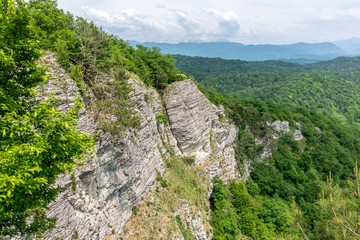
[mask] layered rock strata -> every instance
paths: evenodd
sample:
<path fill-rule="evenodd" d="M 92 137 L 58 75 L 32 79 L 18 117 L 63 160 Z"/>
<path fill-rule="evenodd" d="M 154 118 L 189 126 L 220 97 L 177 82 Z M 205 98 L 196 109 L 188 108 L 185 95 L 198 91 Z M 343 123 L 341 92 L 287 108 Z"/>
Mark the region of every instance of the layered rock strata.
<path fill-rule="evenodd" d="M 170 125 L 171 132 L 177 140 L 179 149 L 186 155 L 193 155 L 196 159 L 195 163 L 199 165 L 205 164 L 212 178 L 216 175 L 220 176 L 225 181 L 233 179 L 237 176 L 237 169 L 233 144 L 237 136 L 237 129 L 234 124 L 229 124 L 225 118 L 225 113 L 223 107 L 218 107 L 211 103 L 198 89 L 192 81 L 186 80 L 187 81 L 176 82 L 169 86 L 166 90 L 163 96 Z"/>
<path fill-rule="evenodd" d="M 72 176 L 66 175 L 59 178 L 57 184 L 66 189 L 50 207 L 49 216 L 57 218 L 56 228 L 47 234 L 47 239 L 71 239 L 75 237 L 82 239 L 116 239 L 123 230 L 132 213 L 133 207 L 138 205 L 154 184 L 158 175 L 164 173 L 164 159 L 171 154 L 182 155 L 192 155 L 196 157 L 196 164 L 204 165 L 211 176 L 219 175 L 226 181 L 237 177 L 235 155 L 232 145 L 236 138 L 237 130 L 235 126 L 228 123 L 224 120 L 224 110 L 211 104 L 190 80 L 174 83 L 165 90 L 164 101 L 160 95 L 155 89 L 145 86 L 139 79 L 131 78 L 129 82 L 134 90 L 132 96 L 135 105 L 135 109 L 140 119 L 140 127 L 136 129 L 127 129 L 121 134 L 115 137 L 98 129 L 90 110 L 82 109 L 78 124 L 80 130 L 96 136 L 95 153 L 77 168 Z M 75 100 L 81 98 L 77 86 L 55 62 L 54 57 L 50 55 L 45 59 L 48 63 L 49 82 L 40 89 L 41 95 L 46 97 L 52 94 L 60 100 L 59 109 L 66 111 L 74 104 Z M 159 116 L 168 116 L 169 121 L 165 123 L 159 121 Z M 200 226 L 194 226 L 199 232 L 198 236 L 204 236 Z"/>

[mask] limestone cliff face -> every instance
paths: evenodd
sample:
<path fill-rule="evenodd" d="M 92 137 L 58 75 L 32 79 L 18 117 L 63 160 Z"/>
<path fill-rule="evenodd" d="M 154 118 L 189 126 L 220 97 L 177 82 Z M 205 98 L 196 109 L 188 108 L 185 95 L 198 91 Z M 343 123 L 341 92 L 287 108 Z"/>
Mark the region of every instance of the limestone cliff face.
<path fill-rule="evenodd" d="M 61 236 L 69 240 L 73 234 L 86 239 L 103 239 L 120 233 L 132 213 L 131 209 L 134 205 L 138 204 L 149 189 L 154 183 L 157 173 L 165 171 L 160 151 L 166 155 L 166 149 L 163 145 L 162 138 L 171 137 L 171 133 L 166 128 L 158 129 L 155 116 L 163 112 L 158 95 L 153 89 L 147 89 L 134 79 L 130 82 L 135 85 L 134 99 L 141 121 L 140 129 L 128 130 L 114 141 L 110 135 L 99 131 L 95 148 L 97 154 L 83 165 L 79 167 L 75 173 L 75 191 L 70 188 L 59 196 L 57 201 L 52 205 L 49 214 L 57 218 L 57 228 L 49 235 L 51 240 Z M 84 116 L 78 124 L 86 129 L 97 127 L 95 122 L 89 126 L 80 122 L 88 117 Z M 146 93 L 154 99 L 153 103 L 148 103 L 143 99 Z M 65 186 L 71 185 L 71 180 L 67 179 Z"/>
<path fill-rule="evenodd" d="M 176 82 L 169 86 L 164 93 L 164 99 L 169 120 L 171 131 L 177 140 L 179 149 L 186 155 L 194 155 L 196 158 L 196 164 L 206 164 L 212 178 L 217 175 L 222 177 L 225 181 L 233 179 L 237 176 L 237 170 L 236 166 L 235 153 L 232 145 L 237 137 L 237 128 L 233 125 L 226 122 L 224 110 L 220 107 L 213 105 L 198 89 L 192 81 L 186 80 L 187 81 Z"/>
<path fill-rule="evenodd" d="M 164 95 L 164 104 L 162 98 L 156 90 L 145 86 L 139 79 L 131 78 L 129 82 L 134 90 L 132 98 L 141 123 L 139 129 L 128 129 L 123 133 L 115 137 L 99 130 L 90 111 L 85 108 L 81 113 L 79 120 L 79 127 L 81 131 L 96 135 L 95 153 L 77 168 L 73 176 L 63 176 L 59 178 L 58 184 L 66 189 L 50 207 L 49 216 L 58 218 L 56 228 L 47 234 L 47 239 L 71 239 L 76 236 L 81 239 L 116 239 L 122 232 L 132 213 L 132 208 L 140 204 L 144 197 L 155 183 L 158 175 L 164 173 L 164 159 L 171 154 L 196 156 L 196 164 L 204 164 L 211 176 L 220 175 L 225 181 L 236 177 L 236 164 L 234 151 L 232 145 L 236 137 L 237 131 L 235 126 L 220 120 L 224 113 L 222 109 L 212 105 L 191 81 L 177 82 L 167 88 Z M 74 104 L 74 100 L 81 97 L 75 84 L 56 63 L 53 56 L 47 56 L 45 60 L 48 64 L 50 80 L 40 91 L 44 98 L 53 92 L 60 100 L 60 109 L 65 111 Z M 157 116 L 168 114 L 169 123 L 159 123 Z M 204 232 L 199 232 L 198 236 L 204 236 Z"/>

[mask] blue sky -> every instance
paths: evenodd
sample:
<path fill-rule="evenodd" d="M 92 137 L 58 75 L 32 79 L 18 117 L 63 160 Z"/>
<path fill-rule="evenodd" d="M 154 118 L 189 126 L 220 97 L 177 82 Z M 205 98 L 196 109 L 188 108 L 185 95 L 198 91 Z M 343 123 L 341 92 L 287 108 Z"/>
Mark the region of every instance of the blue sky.
<path fill-rule="evenodd" d="M 300 42 L 318 42 L 342 40 L 360 36 L 360 2 L 356 0 L 224 0 L 149 0 L 145 1 L 135 0 L 104 0 L 100 1 L 90 0 L 58 0 L 59 7 L 76 15 L 81 16 L 93 21 L 107 31 L 117 35 L 126 40 L 165 42 L 208 41 L 229 41 L 250 44 L 268 43 L 277 44 Z"/>

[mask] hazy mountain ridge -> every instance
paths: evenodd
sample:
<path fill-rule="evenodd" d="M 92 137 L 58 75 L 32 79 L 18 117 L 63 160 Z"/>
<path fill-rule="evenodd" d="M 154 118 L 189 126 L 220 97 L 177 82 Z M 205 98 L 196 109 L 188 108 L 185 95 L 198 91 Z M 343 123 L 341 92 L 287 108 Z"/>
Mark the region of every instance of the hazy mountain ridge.
<path fill-rule="evenodd" d="M 340 41 L 333 43 L 329 42 L 315 43 L 308 43 L 300 42 L 292 44 L 276 45 L 270 44 L 246 45 L 241 43 L 227 42 L 208 42 L 196 43 L 192 42 L 174 43 L 167 43 L 149 42 L 141 43 L 134 41 L 129 42 L 133 47 L 139 44 L 148 47 L 157 47 L 161 49 L 163 53 L 187 55 L 188 56 L 215 57 L 219 57 L 225 59 L 238 59 L 251 61 L 268 60 L 281 60 L 294 62 L 307 63 L 329 60 L 341 56 L 354 56 L 360 54 L 360 39 L 350 39 L 352 40 Z"/>
<path fill-rule="evenodd" d="M 337 41 L 334 43 L 343 49 L 343 50 L 347 52 L 347 54 L 351 55 L 358 54 L 360 53 L 360 38 L 352 38 L 345 40 Z"/>

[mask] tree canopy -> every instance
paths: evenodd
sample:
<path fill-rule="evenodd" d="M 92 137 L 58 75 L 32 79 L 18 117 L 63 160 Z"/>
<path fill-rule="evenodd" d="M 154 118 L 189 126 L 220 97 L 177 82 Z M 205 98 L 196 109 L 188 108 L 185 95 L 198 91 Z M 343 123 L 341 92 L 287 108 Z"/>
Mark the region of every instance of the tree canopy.
<path fill-rule="evenodd" d="M 54 185 L 57 176 L 73 169 L 75 165 L 92 145 L 92 140 L 88 135 L 82 134 L 76 129 L 76 120 L 80 105 L 66 113 L 59 112 L 51 102 L 35 100 L 34 87 L 45 82 L 44 70 L 38 66 L 36 61 L 40 55 L 38 44 L 35 38 L 34 29 L 30 26 L 31 13 L 27 8 L 25 3 L 21 1 L 1 0 L 0 5 L 0 116 L 0 235 L 11 236 L 38 234 L 54 226 L 54 220 L 47 218 L 46 213 L 47 205 L 55 199 L 57 193 L 61 190 Z"/>

